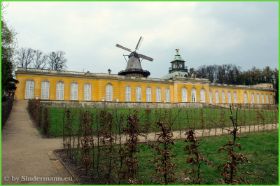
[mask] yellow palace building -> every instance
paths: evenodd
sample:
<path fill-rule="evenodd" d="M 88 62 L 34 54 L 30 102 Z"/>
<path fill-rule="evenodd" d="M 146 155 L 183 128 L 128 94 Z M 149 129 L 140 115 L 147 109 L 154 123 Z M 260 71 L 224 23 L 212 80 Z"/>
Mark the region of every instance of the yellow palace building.
<path fill-rule="evenodd" d="M 171 63 L 171 68 L 169 68 L 169 74 L 161 78 L 148 78 L 150 72 L 142 69 L 140 61 L 140 57 L 146 58 L 136 52 L 132 52 L 129 56 L 126 69 L 117 74 L 105 73 L 78 72 L 66 71 L 56 71 L 18 68 L 16 72 L 16 78 L 19 82 L 15 96 L 17 100 L 32 99 L 37 99 L 59 101 L 98 101 L 121 102 L 144 102 L 167 103 L 198 102 L 198 103 L 219 104 L 235 103 L 248 104 L 274 104 L 274 100 L 275 92 L 271 84 L 260 84 L 252 86 L 236 85 L 230 85 L 210 83 L 209 79 L 203 79 L 187 76 L 187 71 L 185 66 L 185 62 L 181 57 L 177 49 L 174 59 Z"/>

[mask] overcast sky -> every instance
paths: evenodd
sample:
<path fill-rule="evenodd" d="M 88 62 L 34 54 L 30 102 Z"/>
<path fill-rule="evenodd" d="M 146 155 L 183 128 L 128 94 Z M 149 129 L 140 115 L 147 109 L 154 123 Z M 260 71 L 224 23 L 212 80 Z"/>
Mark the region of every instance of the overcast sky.
<path fill-rule="evenodd" d="M 278 67 L 278 9 L 277 2 L 218 2 L 195 2 L 176 2 L 172 3 L 148 2 L 109 2 L 105 3 L 97 2 L 65 2 L 61 3 L 41 2 L 9 2 L 4 16 L 9 26 L 17 32 L 17 47 L 28 47 L 41 50 L 47 53 L 52 51 L 61 50 L 66 52 L 68 70 L 98 72 L 106 72 L 109 67 L 114 74 L 126 68 L 126 64 L 123 55 L 129 53 L 114 46 L 118 43 L 129 48 L 134 49 L 140 36 L 145 37 L 138 52 L 154 58 L 154 62 L 143 61 L 142 66 L 145 70 L 149 70 L 152 77 L 161 77 L 167 73 L 175 53 L 175 49 L 179 48 L 182 56 L 186 61 L 188 68 L 214 64 L 235 64 L 245 69 L 255 66 L 261 68 L 268 65 L 273 68 Z"/>

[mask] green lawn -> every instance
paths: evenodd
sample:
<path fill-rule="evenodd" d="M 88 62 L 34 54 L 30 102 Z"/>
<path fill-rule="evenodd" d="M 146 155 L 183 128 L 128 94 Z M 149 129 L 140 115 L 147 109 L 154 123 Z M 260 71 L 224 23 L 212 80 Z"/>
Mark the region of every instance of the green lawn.
<path fill-rule="evenodd" d="M 242 148 L 238 152 L 242 153 L 248 158 L 249 162 L 242 165 L 238 166 L 238 174 L 245 178 L 249 184 L 278 184 L 278 131 L 271 131 L 267 132 L 262 132 L 246 134 L 242 134 L 236 142 L 240 143 Z M 217 136 L 215 137 L 204 137 L 199 139 L 200 145 L 199 150 L 203 156 L 212 163 L 209 165 L 203 165 L 201 168 L 201 172 L 202 184 L 221 184 L 221 172 L 218 167 L 227 161 L 227 156 L 226 152 L 218 152 L 218 149 L 225 144 L 229 140 L 229 136 Z M 155 181 L 152 178 L 155 177 L 155 169 L 154 165 L 151 161 L 154 157 L 154 150 L 146 144 L 140 144 L 138 147 L 138 153 L 137 153 L 139 168 L 137 178 L 145 184 L 159 184 Z M 190 167 L 186 162 L 186 153 L 184 150 L 186 143 L 182 140 L 177 140 L 172 148 L 172 154 L 174 155 L 173 162 L 175 165 L 175 173 L 176 181 L 172 184 L 185 184 L 187 183 L 181 180 L 186 177 L 184 171 Z M 108 171 L 108 153 L 101 151 L 99 168 L 98 171 L 99 175 L 104 175 L 103 169 Z M 114 176 L 119 169 L 119 155 L 117 152 L 114 156 L 116 157 L 115 161 L 117 162 L 111 170 Z M 96 162 L 97 162 L 96 155 L 97 153 L 95 149 L 95 168 L 91 173 L 95 176 L 97 175 Z M 81 153 L 75 153 L 75 157 L 79 159 L 78 162 L 81 162 Z M 89 183 L 104 183 L 103 181 L 99 182 L 93 181 Z M 120 183 L 126 183 L 125 181 Z M 102 180 L 102 178 L 97 180 Z"/>
<path fill-rule="evenodd" d="M 272 132 L 263 132 L 247 134 L 242 135 L 238 141 L 241 144 L 242 148 L 241 152 L 249 159 L 249 163 L 239 166 L 240 173 L 247 179 L 250 184 L 277 184 L 278 180 L 278 134 L 277 130 Z M 221 177 L 220 172 L 217 167 L 226 161 L 226 152 L 218 152 L 218 149 L 228 140 L 228 136 L 221 136 L 219 137 L 205 137 L 201 139 L 199 148 L 204 157 L 213 163 L 209 166 L 203 165 L 201 174 L 203 179 L 203 184 L 211 184 L 218 183 L 218 181 Z M 140 164 L 139 179 L 143 180 L 146 183 L 151 183 L 150 179 L 150 175 L 153 175 L 154 166 L 148 161 L 153 158 L 151 149 L 142 144 L 140 147 L 139 160 Z M 178 180 L 177 183 L 182 183 L 180 179 L 183 175 L 184 170 L 188 167 L 185 162 L 186 158 L 186 154 L 183 150 L 186 144 L 181 140 L 175 142 L 173 153 L 175 156 L 174 161 L 176 164 L 176 171 Z"/>
<path fill-rule="evenodd" d="M 189 128 L 201 129 L 202 128 L 211 128 L 231 126 L 230 115 L 229 109 L 223 108 L 184 108 L 162 109 L 150 109 L 138 108 L 134 109 L 124 108 L 107 108 L 105 109 L 113 115 L 113 133 L 119 133 L 127 124 L 126 120 L 129 114 L 131 114 L 135 110 L 137 111 L 142 132 L 150 132 L 158 130 L 155 123 L 161 117 L 165 118 L 173 123 L 172 128 L 174 130 L 183 130 Z M 248 125 L 272 123 L 276 123 L 278 114 L 275 110 L 250 110 L 244 109 L 238 111 L 238 125 Z M 45 132 L 48 136 L 54 136 L 52 137 L 62 136 L 63 128 L 64 108 L 49 107 L 48 123 L 44 122 L 44 111 L 41 112 L 41 123 L 47 126 Z M 80 112 L 86 109 L 78 108 L 70 108 L 72 114 L 72 118 L 71 122 L 74 135 L 78 132 L 80 120 Z M 93 118 L 92 129 L 100 128 L 100 112 L 104 109 L 96 108 L 87 108 L 92 114 Z M 43 128 L 42 124 L 40 128 Z"/>

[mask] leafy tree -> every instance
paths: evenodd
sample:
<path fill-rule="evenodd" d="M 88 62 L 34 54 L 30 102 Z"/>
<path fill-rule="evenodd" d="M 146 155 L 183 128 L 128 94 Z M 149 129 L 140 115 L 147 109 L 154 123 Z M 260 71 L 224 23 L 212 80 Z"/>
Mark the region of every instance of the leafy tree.
<path fill-rule="evenodd" d="M 1 45 L 2 53 L 1 55 L 2 59 L 2 98 L 4 95 L 8 95 L 13 94 L 16 88 L 15 82 L 16 84 L 17 82 L 18 81 L 13 78 L 13 65 L 14 45 L 14 41 L 15 33 L 10 29 L 8 27 L 6 23 L 3 19 L 3 17 L 1 17 L 2 31 L 2 47 Z"/>

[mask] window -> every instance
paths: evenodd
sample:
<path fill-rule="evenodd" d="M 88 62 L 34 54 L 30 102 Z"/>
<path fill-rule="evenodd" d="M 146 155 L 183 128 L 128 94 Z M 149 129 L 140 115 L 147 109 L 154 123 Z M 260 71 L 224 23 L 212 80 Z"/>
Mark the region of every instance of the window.
<path fill-rule="evenodd" d="M 226 97 L 224 91 L 222 91 L 222 103 L 224 104 L 226 101 Z"/>
<path fill-rule="evenodd" d="M 187 89 L 186 88 L 182 88 L 182 102 L 187 102 Z"/>
<path fill-rule="evenodd" d="M 248 98 L 247 93 L 244 93 L 244 104 L 247 104 L 248 102 Z"/>
<path fill-rule="evenodd" d="M 71 83 L 71 100 L 78 100 L 78 84 L 76 83 Z"/>
<path fill-rule="evenodd" d="M 237 101 L 237 94 L 238 93 L 234 92 L 234 102 L 236 105 Z"/>
<path fill-rule="evenodd" d="M 165 91 L 165 96 L 166 102 L 170 102 L 170 89 L 168 87 Z"/>
<path fill-rule="evenodd" d="M 125 100 L 126 102 L 130 102 L 131 100 L 131 87 L 130 86 L 126 86 L 125 91 Z"/>
<path fill-rule="evenodd" d="M 58 82 L 56 85 L 56 99 L 59 100 L 64 100 L 64 83 L 62 82 Z"/>
<path fill-rule="evenodd" d="M 216 104 L 219 104 L 219 92 L 217 91 L 216 90 L 215 97 Z"/>
<path fill-rule="evenodd" d="M 141 87 L 136 87 L 136 101 L 139 102 L 141 101 Z"/>
<path fill-rule="evenodd" d="M 269 104 L 269 99 L 267 94 L 266 97 L 266 103 Z"/>
<path fill-rule="evenodd" d="M 91 100 L 91 84 L 87 83 L 85 84 L 84 85 L 84 100 L 89 101 Z"/>
<path fill-rule="evenodd" d="M 41 84 L 41 99 L 49 99 L 49 82 L 47 81 L 42 81 Z"/>
<path fill-rule="evenodd" d="M 213 96 L 211 90 L 209 93 L 209 103 L 212 104 L 213 102 Z"/>
<path fill-rule="evenodd" d="M 262 104 L 264 104 L 264 95 L 261 95 Z"/>
<path fill-rule="evenodd" d="M 146 102 L 151 102 L 151 88 L 149 87 L 147 88 L 146 89 Z"/>
<path fill-rule="evenodd" d="M 270 95 L 270 103 L 273 104 L 273 97 L 274 96 Z"/>
<path fill-rule="evenodd" d="M 106 95 L 105 100 L 108 101 L 113 101 L 113 86 L 111 84 L 107 84 L 105 89 Z"/>
<path fill-rule="evenodd" d="M 205 91 L 206 90 L 202 89 L 200 91 L 200 102 L 206 103 L 205 102 Z"/>
<path fill-rule="evenodd" d="M 196 102 L 196 89 L 193 88 L 191 92 L 191 100 L 192 102 Z"/>
<path fill-rule="evenodd" d="M 156 102 L 161 102 L 161 90 L 162 89 L 158 88 L 156 90 Z"/>
<path fill-rule="evenodd" d="M 260 104 L 260 96 L 261 95 L 257 94 L 257 104 Z"/>
<path fill-rule="evenodd" d="M 231 92 L 228 92 L 228 103 L 231 104 Z"/>
<path fill-rule="evenodd" d="M 32 80 L 28 80 L 26 81 L 25 94 L 25 99 L 33 99 L 34 97 L 34 81 Z"/>
<path fill-rule="evenodd" d="M 251 97 L 251 104 L 254 104 L 254 94 L 252 92 Z"/>

